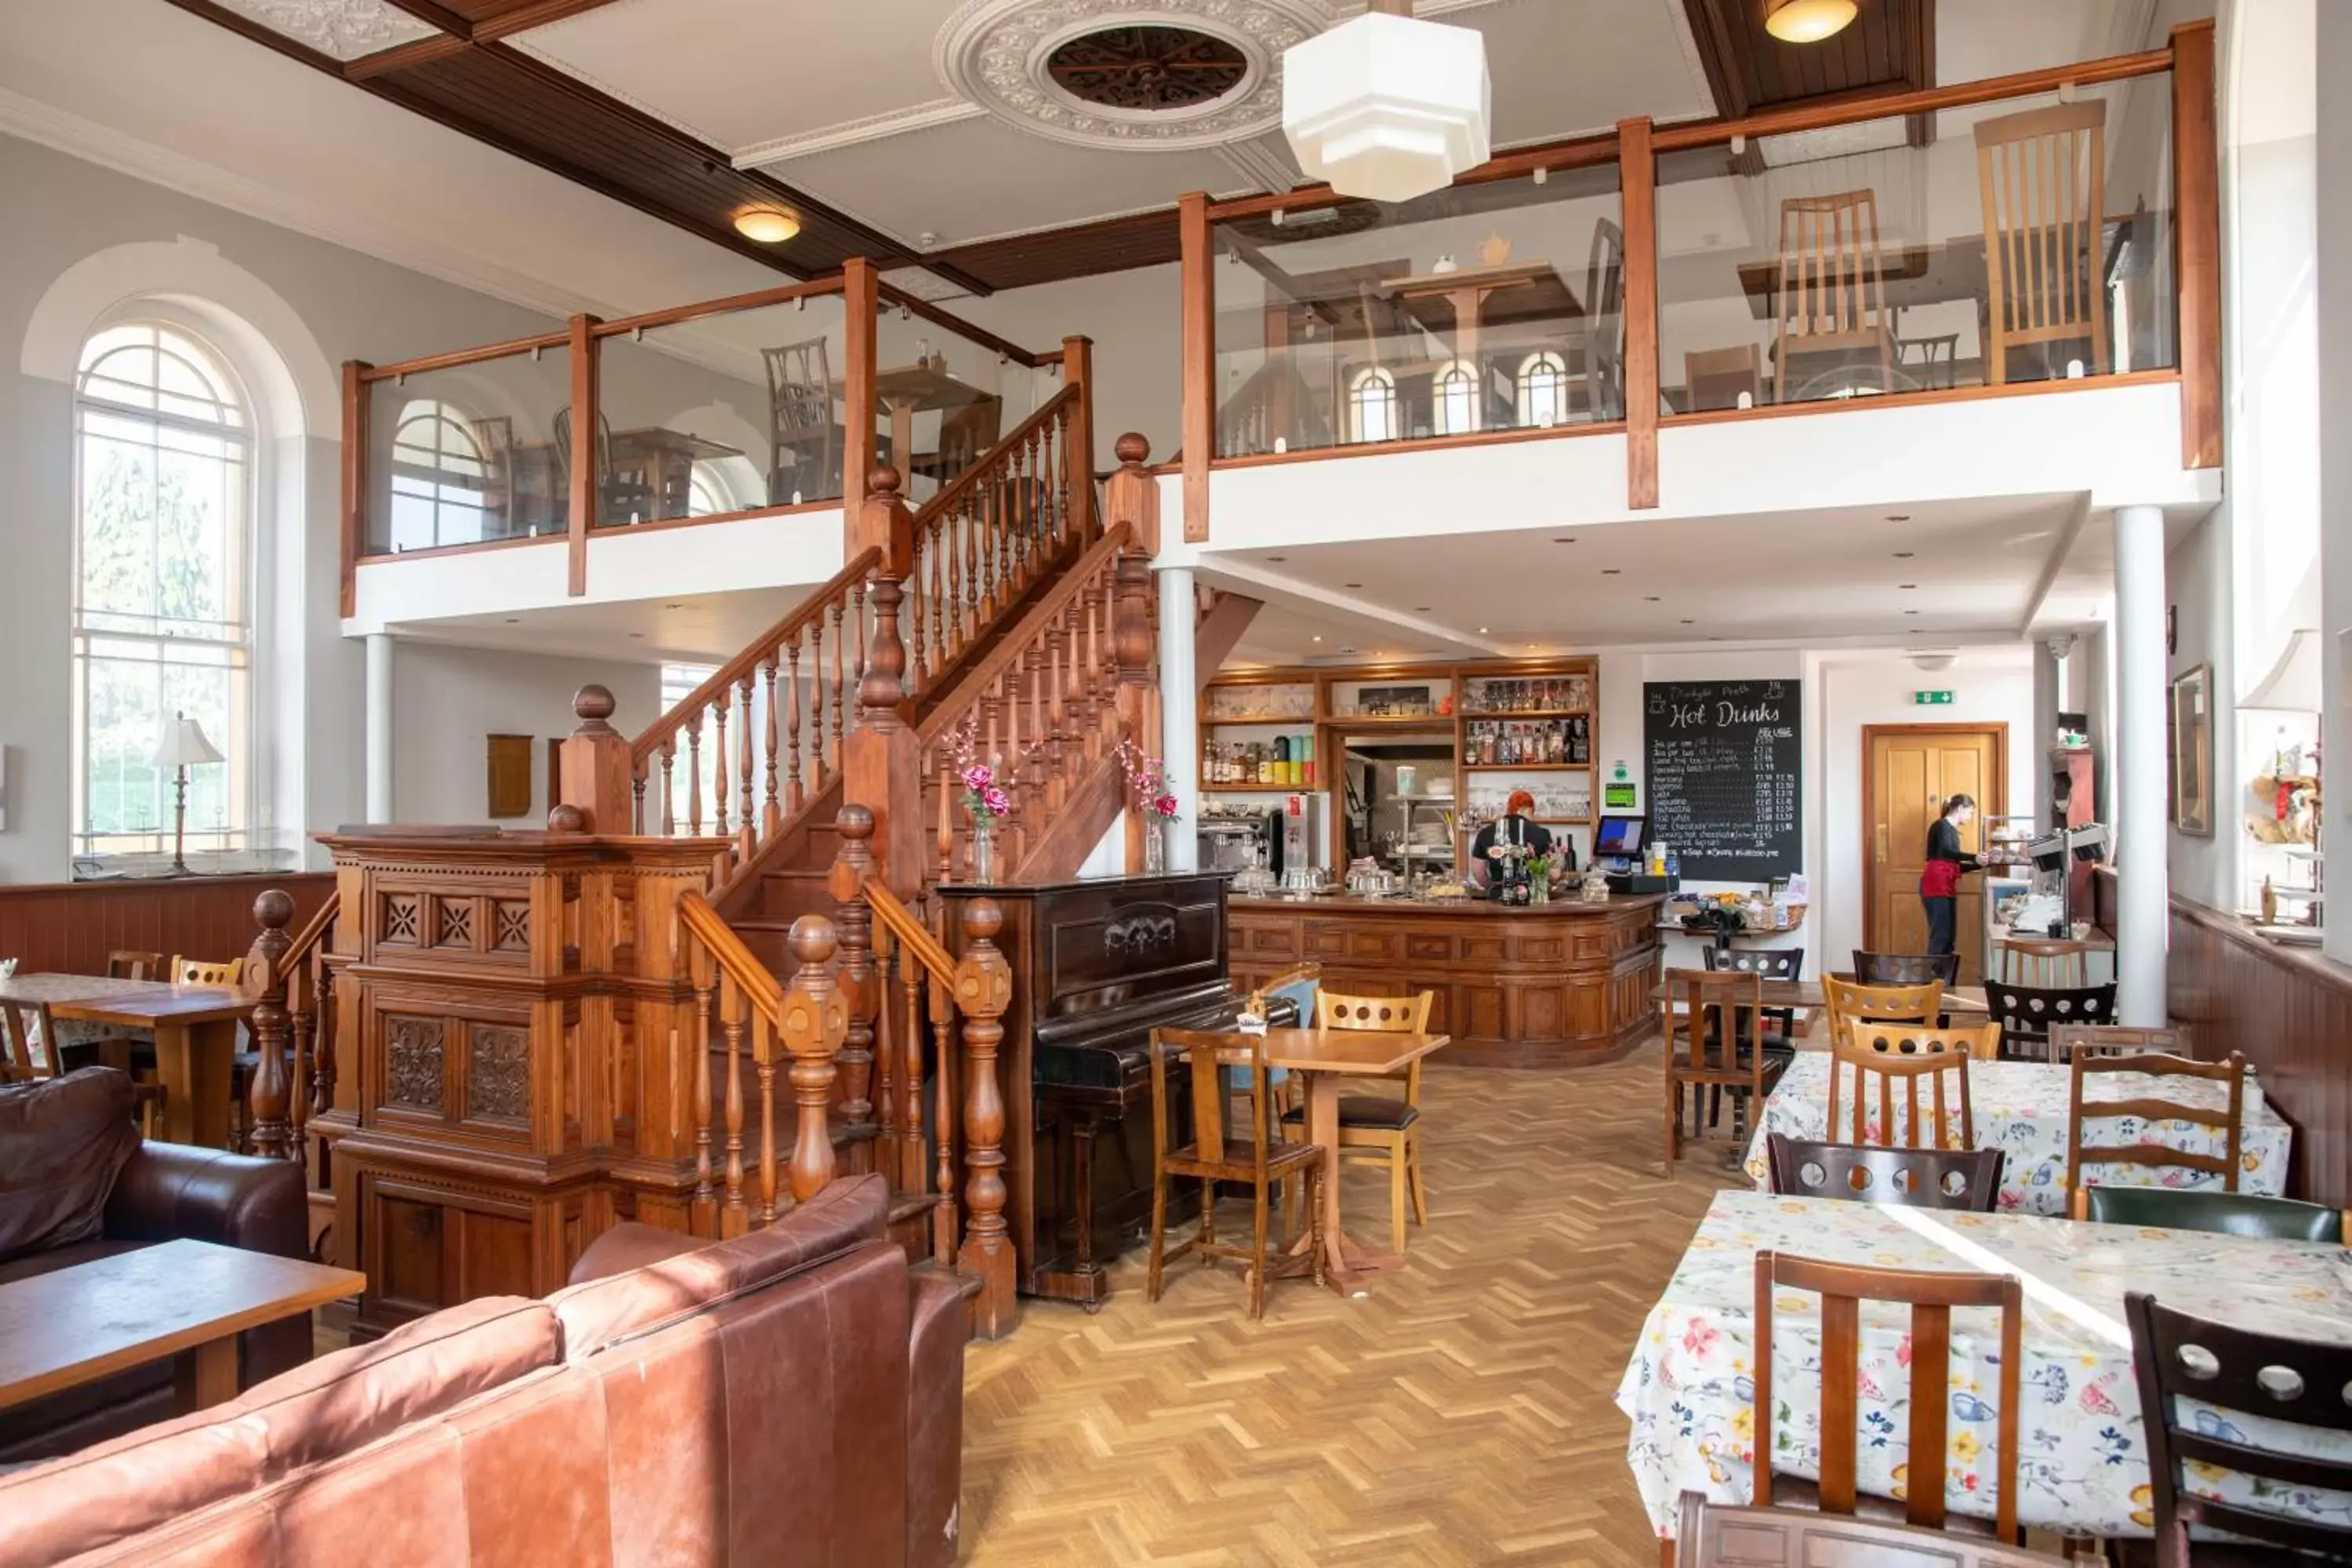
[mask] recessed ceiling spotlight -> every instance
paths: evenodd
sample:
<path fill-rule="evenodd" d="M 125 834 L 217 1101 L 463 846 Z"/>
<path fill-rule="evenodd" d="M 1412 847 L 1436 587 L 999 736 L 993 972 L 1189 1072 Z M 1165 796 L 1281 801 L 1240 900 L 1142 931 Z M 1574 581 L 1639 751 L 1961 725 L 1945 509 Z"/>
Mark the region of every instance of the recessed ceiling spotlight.
<path fill-rule="evenodd" d="M 1911 520 L 1911 514 L 1888 514 L 1885 520 L 1890 522 L 1906 522 Z"/>
<path fill-rule="evenodd" d="M 1685 618 L 1681 620 L 1680 624 L 1686 626 L 1695 625 L 1695 620 L 1690 618 Z"/>
<path fill-rule="evenodd" d="M 1858 12 L 1857 0 L 1770 0 L 1764 23 L 1767 33 L 1782 43 L 1805 44 L 1822 41 L 1841 31 L 1853 21 Z"/>
<path fill-rule="evenodd" d="M 1343 584 L 1343 587 L 1349 589 L 1360 589 L 1363 584 L 1360 582 L 1351 582 Z"/>
<path fill-rule="evenodd" d="M 1340 654 L 1351 656 L 1357 653 L 1357 649 L 1353 645 L 1343 646 L 1338 650 Z"/>
<path fill-rule="evenodd" d="M 513 616 L 504 617 L 505 624 L 520 624 L 520 617 Z"/>
<path fill-rule="evenodd" d="M 1652 603 L 1656 603 L 1660 602 L 1660 596 L 1656 595 L 1644 595 L 1645 602 Z"/>
<path fill-rule="evenodd" d="M 1574 536 L 1561 536 L 1553 538 L 1552 542 L 1566 544 L 1574 544 L 1577 541 Z"/>
<path fill-rule="evenodd" d="M 779 244 L 791 240 L 801 231 L 802 225 L 798 217 L 779 208 L 761 206 L 743 209 L 733 216 L 732 223 L 737 232 L 746 237 L 761 244 Z"/>
<path fill-rule="evenodd" d="M 645 635 L 641 632 L 632 632 L 628 634 L 631 638 L 635 639 L 642 640 Z"/>
<path fill-rule="evenodd" d="M 1318 643 L 1321 642 L 1324 638 L 1318 634 L 1312 636 L 1311 640 Z"/>
<path fill-rule="evenodd" d="M 1601 570 L 1601 575 L 1622 575 L 1622 569 L 1608 568 Z"/>
<path fill-rule="evenodd" d="M 1286 561 L 1286 556 L 1281 555 L 1270 555 L 1265 558 L 1268 563 L 1281 563 Z"/>
<path fill-rule="evenodd" d="M 1488 632 L 1488 627 L 1483 626 L 1477 628 L 1479 635 L 1486 635 Z"/>
<path fill-rule="evenodd" d="M 1902 612 L 1907 616 L 1917 616 L 1920 612 L 1916 609 L 1907 609 Z"/>
<path fill-rule="evenodd" d="M 1898 589 L 1908 591 L 1916 589 L 1916 583 L 1904 583 L 1898 584 Z"/>
<path fill-rule="evenodd" d="M 1431 612 L 1433 606 L 1423 605 L 1414 606 L 1415 613 L 1422 613 L 1425 614 Z"/>
<path fill-rule="evenodd" d="M 1900 560 L 1914 558 L 1915 552 L 1905 551 L 1894 552 L 1893 558 Z"/>

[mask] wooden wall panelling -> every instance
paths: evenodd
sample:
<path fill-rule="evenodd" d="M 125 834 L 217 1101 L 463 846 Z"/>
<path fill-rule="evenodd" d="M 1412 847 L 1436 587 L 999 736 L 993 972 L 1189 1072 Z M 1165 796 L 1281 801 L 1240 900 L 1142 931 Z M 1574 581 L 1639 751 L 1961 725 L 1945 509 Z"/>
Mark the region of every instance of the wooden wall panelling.
<path fill-rule="evenodd" d="M 245 953 L 258 932 L 252 908 L 260 893 L 273 888 L 286 890 L 296 901 L 292 927 L 299 930 L 318 910 L 335 883 L 328 872 L 0 886 L 0 958 L 16 958 L 21 973 L 104 973 L 109 952 L 121 948 L 219 960 Z"/>
<path fill-rule="evenodd" d="M 1828 39 L 1801 47 L 1783 44 L 1763 29 L 1765 6 L 1753 0 L 1684 0 L 1700 63 L 1720 113 L 1729 118 L 1813 98 L 1896 87 L 1921 88 L 1934 85 L 1935 0 L 1879 0 L 1864 5 L 1852 25 Z"/>
<path fill-rule="evenodd" d="M 2179 26 L 2173 30 L 2172 114 L 2176 182 L 2175 216 L 2179 233 L 2178 276 L 2183 468 L 2219 468 L 2223 457 L 2223 403 L 2214 26 L 2210 19 Z"/>

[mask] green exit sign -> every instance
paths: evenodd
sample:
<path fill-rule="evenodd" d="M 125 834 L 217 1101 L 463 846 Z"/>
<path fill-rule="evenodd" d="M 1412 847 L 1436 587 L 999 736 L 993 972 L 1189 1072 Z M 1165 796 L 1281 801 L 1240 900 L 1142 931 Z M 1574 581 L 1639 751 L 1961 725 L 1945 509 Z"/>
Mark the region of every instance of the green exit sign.
<path fill-rule="evenodd" d="M 1915 705 L 1930 706 L 1951 705 L 1954 701 L 1954 692 L 1949 689 L 1937 690 L 1916 690 L 1914 696 Z"/>

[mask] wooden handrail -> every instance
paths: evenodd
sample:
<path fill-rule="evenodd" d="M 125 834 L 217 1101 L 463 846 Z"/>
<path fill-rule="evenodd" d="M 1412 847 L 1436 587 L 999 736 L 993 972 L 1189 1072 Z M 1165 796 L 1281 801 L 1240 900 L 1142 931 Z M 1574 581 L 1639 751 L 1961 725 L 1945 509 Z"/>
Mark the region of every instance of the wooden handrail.
<path fill-rule="evenodd" d="M 1038 369 L 1060 363 L 1060 353 L 1036 353 L 950 313 L 933 303 L 883 281 L 877 286 L 879 299 L 898 305 L 907 311 L 1029 368 Z"/>
<path fill-rule="evenodd" d="M 1003 465 L 985 458 L 962 470 L 915 513 L 915 528 L 918 535 L 934 524 L 934 520 L 949 511 L 984 479 L 991 477 Z M 1076 402 L 1081 389 L 1066 385 L 992 447 L 992 456 L 1013 451 L 1031 436 L 1046 427 L 1064 406 Z"/>
<path fill-rule="evenodd" d="M 839 271 L 796 284 L 784 285 L 607 321 L 596 327 L 594 335 L 601 338 L 668 326 L 712 315 L 747 311 L 803 299 L 816 298 L 844 292 L 844 274 Z"/>
<path fill-rule="evenodd" d="M 328 930 L 340 913 L 340 889 L 330 890 L 320 908 L 293 938 L 281 962 L 289 968 L 306 963 L 322 942 Z"/>
<path fill-rule="evenodd" d="M 363 366 L 359 378 L 367 383 L 396 379 L 404 375 L 453 368 L 569 344 L 570 335 L 568 329 L 429 355 L 387 364 Z"/>
<path fill-rule="evenodd" d="M 876 919 L 929 974 L 945 983 L 952 983 L 956 963 L 929 929 L 887 886 L 868 873 L 861 878 L 859 888 Z"/>
<path fill-rule="evenodd" d="M 632 742 L 632 766 L 642 767 L 656 753 L 663 741 L 675 736 L 689 716 L 700 711 L 722 692 L 737 686 L 744 678 L 754 673 L 777 647 L 819 620 L 838 597 L 863 584 L 881 559 L 879 550 L 870 546 L 855 556 L 842 570 L 768 630 L 751 641 Z"/>
<path fill-rule="evenodd" d="M 783 989 L 772 973 L 760 961 L 702 894 L 689 891 L 679 896 L 677 911 L 681 926 L 709 951 L 715 963 L 729 975 L 774 1026 L 781 1027 L 784 1008 Z"/>
<path fill-rule="evenodd" d="M 1024 615 L 1024 619 L 1044 619 L 1066 606 L 1106 563 L 1134 544 L 1130 526 L 1123 521 L 1110 526 Z M 1028 651 L 1021 640 L 1008 637 L 1000 640 L 979 663 L 961 678 L 959 684 L 975 691 L 1013 668 Z M 922 718 L 916 729 L 919 742 L 927 745 L 935 742 L 963 717 L 960 704 L 942 703 Z"/>

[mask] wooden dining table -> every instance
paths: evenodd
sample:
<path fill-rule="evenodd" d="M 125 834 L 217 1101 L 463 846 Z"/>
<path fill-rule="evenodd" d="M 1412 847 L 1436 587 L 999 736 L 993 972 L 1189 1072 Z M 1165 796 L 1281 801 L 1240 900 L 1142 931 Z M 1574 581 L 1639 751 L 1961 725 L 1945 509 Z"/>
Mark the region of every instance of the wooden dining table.
<path fill-rule="evenodd" d="M 1269 1068 L 1300 1074 L 1305 1089 L 1307 1141 L 1323 1150 L 1322 1215 L 1326 1280 L 1330 1288 L 1348 1297 L 1365 1294 L 1363 1275 L 1397 1266 L 1399 1256 L 1368 1249 L 1346 1236 L 1341 1220 L 1339 1101 L 1349 1078 L 1391 1078 L 1450 1043 L 1450 1035 L 1382 1031 L 1269 1028 L 1265 1035 L 1265 1059 Z M 1244 1037 L 1228 1032 L 1167 1031 L 1169 1045 L 1182 1049 L 1213 1049 L 1225 1065 L 1248 1067 L 1253 1054 Z M 1293 1274 L 1312 1270 L 1311 1233 L 1294 1243 L 1286 1268 Z"/>
<path fill-rule="evenodd" d="M 1759 981 L 1760 1005 L 1767 1009 L 1817 1010 L 1826 1008 L 1826 1000 L 1820 981 L 1792 981 L 1766 978 Z M 1989 1006 L 1981 987 L 1947 987 L 1942 994 L 1940 1011 L 1948 1016 L 1990 1016 Z M 1671 981 L 1662 980 L 1652 988 L 1651 1000 L 1660 1005 L 1662 1016 L 1674 1000 Z"/>
<path fill-rule="evenodd" d="M 160 1076 L 166 1091 L 163 1119 L 165 1142 L 225 1149 L 230 1145 L 233 1067 L 239 1026 L 249 1020 L 256 1000 L 234 989 L 64 973 L 33 973 L 0 978 L 0 997 L 47 1005 L 52 1018 L 152 1033 Z"/>
<path fill-rule="evenodd" d="M 918 412 L 949 412 L 997 395 L 927 363 L 878 369 L 873 381 L 876 398 L 888 416 L 891 460 L 908 473 L 913 454 L 912 419 Z M 833 389 L 836 396 L 846 397 L 846 381 L 835 381 Z M 856 417 L 855 409 L 847 416 Z"/>
<path fill-rule="evenodd" d="M 1583 306 L 1550 261 L 1535 260 L 1475 267 L 1385 280 L 1376 286 L 1404 313 L 1442 340 L 1450 342 L 1456 358 L 1476 363 L 1485 329 L 1532 322 L 1559 327 L 1582 321 Z"/>

